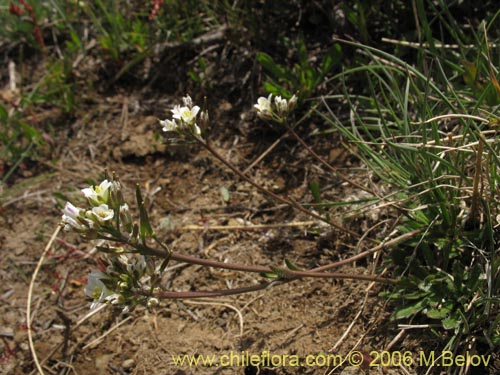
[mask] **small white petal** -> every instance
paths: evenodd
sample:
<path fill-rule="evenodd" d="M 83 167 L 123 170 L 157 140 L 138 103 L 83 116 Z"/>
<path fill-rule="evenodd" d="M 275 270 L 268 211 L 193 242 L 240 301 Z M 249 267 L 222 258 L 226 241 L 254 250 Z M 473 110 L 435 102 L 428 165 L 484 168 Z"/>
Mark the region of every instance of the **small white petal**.
<path fill-rule="evenodd" d="M 80 213 L 82 209 L 79 208 L 75 206 L 69 202 L 66 202 L 65 208 L 63 210 L 64 215 L 65 215 L 74 219 L 79 216 Z"/>
<path fill-rule="evenodd" d="M 95 218 L 99 223 L 103 223 L 107 221 L 112 219 L 114 216 L 114 212 L 113 210 L 109 208 L 107 204 L 102 204 L 100 205 L 92 208 L 92 209 L 87 215 L 92 218 Z"/>
<path fill-rule="evenodd" d="M 297 103 L 298 98 L 297 97 L 295 94 L 289 99 L 288 104 L 288 110 L 290 111 L 294 109 Z"/>
<path fill-rule="evenodd" d="M 176 123 L 173 121 L 166 119 L 168 120 L 160 121 L 160 123 L 163 127 L 162 131 L 163 130 L 165 132 L 171 132 L 176 131 L 178 127 Z"/>
<path fill-rule="evenodd" d="M 259 97 L 256 104 L 253 106 L 257 109 L 257 113 L 259 117 L 266 119 L 272 118 L 272 106 L 271 108 L 272 102 L 271 103 L 272 98 L 272 94 L 270 94 L 268 98 L 263 97 Z"/>
<path fill-rule="evenodd" d="M 175 119 L 182 120 L 182 114 L 187 110 L 189 110 L 189 108 L 185 107 L 186 106 L 182 107 L 179 105 L 175 105 L 173 109 L 171 111 L 173 114 L 173 118 Z"/>
<path fill-rule="evenodd" d="M 89 201 L 93 205 L 98 205 L 102 203 L 107 203 L 108 201 L 110 188 L 113 183 L 107 180 L 103 180 L 98 186 L 92 186 L 88 188 L 85 188 L 81 190 L 84 195 Z"/>
<path fill-rule="evenodd" d="M 69 202 L 67 202 L 64 209 L 63 208 L 62 223 L 65 225 L 63 230 L 68 231 L 72 229 L 80 230 L 84 230 L 88 229 L 84 222 L 82 223 L 84 220 L 81 214 L 84 210 L 80 208 L 76 207 Z"/>

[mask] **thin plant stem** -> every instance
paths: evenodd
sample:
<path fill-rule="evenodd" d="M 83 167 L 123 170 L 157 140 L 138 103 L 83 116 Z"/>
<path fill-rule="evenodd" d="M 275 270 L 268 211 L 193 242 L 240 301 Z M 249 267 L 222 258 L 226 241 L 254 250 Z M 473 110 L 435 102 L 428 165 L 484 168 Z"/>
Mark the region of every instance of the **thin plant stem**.
<path fill-rule="evenodd" d="M 376 276 L 358 275 L 352 274 L 328 273 L 322 272 L 324 271 L 342 266 L 363 258 L 386 247 L 391 247 L 413 237 L 421 232 L 421 230 L 415 230 L 376 246 L 359 254 L 343 260 L 309 270 L 305 271 L 297 271 L 279 267 L 269 267 L 222 262 L 206 259 L 166 251 L 151 247 L 145 244 L 130 244 L 124 235 L 122 238 L 110 238 L 105 236 L 101 236 L 102 239 L 126 243 L 136 248 L 138 252 L 144 255 L 150 255 L 185 263 L 244 272 L 261 273 L 280 273 L 286 278 L 302 278 L 307 277 L 322 278 L 344 278 L 394 283 L 394 279 L 381 278 Z"/>
<path fill-rule="evenodd" d="M 263 193 L 270 196 L 276 200 L 289 206 L 310 216 L 328 224 L 335 228 L 356 238 L 360 238 L 359 234 L 321 216 L 303 207 L 303 206 L 287 197 L 282 197 L 255 182 L 227 160 L 214 149 L 211 144 L 201 139 L 197 138 L 198 142 L 203 146 L 216 158 L 241 178 L 249 183 Z M 369 242 L 379 242 L 375 240 L 368 238 Z"/>
<path fill-rule="evenodd" d="M 285 125 L 289 133 L 293 135 L 300 144 L 315 158 L 338 177 L 349 184 L 372 194 L 376 196 L 376 194 L 370 189 L 361 185 L 349 178 L 339 172 L 337 168 L 335 168 L 313 150 L 296 132 L 293 127 L 289 126 L 290 125 Z"/>
<path fill-rule="evenodd" d="M 247 293 L 261 290 L 266 289 L 274 285 L 282 284 L 289 281 L 288 280 L 283 282 L 279 281 L 266 282 L 251 286 L 245 287 L 228 289 L 208 291 L 175 292 L 169 291 L 161 292 L 155 295 L 156 297 L 170 299 L 202 298 L 213 297 L 227 296 L 231 295 Z"/>
<path fill-rule="evenodd" d="M 381 250 L 385 248 L 391 247 L 403 242 L 423 232 L 422 228 L 404 234 L 386 242 L 382 242 L 382 243 L 374 247 L 349 258 L 323 266 L 317 267 L 310 271 L 316 272 L 320 272 L 339 267 L 343 265 L 351 263 L 357 260 L 365 258 L 369 255 Z"/>
<path fill-rule="evenodd" d="M 246 175 L 250 170 L 251 170 L 267 155 L 284 139 L 285 139 L 288 133 L 289 132 L 286 132 L 279 138 L 270 146 L 256 159 L 248 166 L 244 169 L 242 173 Z M 309 118 L 319 105 L 319 103 L 315 103 L 307 112 L 307 113 L 302 116 L 299 120 L 295 122 L 294 126 L 296 127 Z"/>
<path fill-rule="evenodd" d="M 397 283 L 399 280 L 367 275 L 344 274 L 338 273 L 315 273 L 300 271 L 292 271 L 287 269 L 282 271 L 290 275 L 285 278 L 268 282 L 261 283 L 257 285 L 237 288 L 207 291 L 174 292 L 170 291 L 154 294 L 154 296 L 162 298 L 174 299 L 197 298 L 216 297 L 247 293 L 266 289 L 274 285 L 281 285 L 298 279 L 310 277 L 325 278 L 359 280 L 374 282 L 393 284 Z"/>

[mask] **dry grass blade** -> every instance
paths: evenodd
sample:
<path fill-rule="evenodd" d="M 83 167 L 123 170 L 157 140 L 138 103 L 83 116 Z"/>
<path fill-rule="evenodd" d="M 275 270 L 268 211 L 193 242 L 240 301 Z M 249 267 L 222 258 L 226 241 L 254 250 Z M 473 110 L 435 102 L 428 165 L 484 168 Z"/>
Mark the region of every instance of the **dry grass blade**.
<path fill-rule="evenodd" d="M 26 313 L 28 338 L 30 350 L 33 359 L 36 367 L 40 374 L 44 375 L 44 372 L 40 363 L 38 359 L 34 345 L 33 337 L 32 332 L 32 320 L 34 316 L 32 318 L 31 311 L 31 305 L 34 287 L 37 275 L 44 261 L 46 255 L 50 249 L 58 234 L 61 228 L 59 224 L 53 233 L 42 254 L 33 273 L 30 283 L 29 288 L 27 302 Z"/>
<path fill-rule="evenodd" d="M 83 347 L 82 350 L 85 350 L 89 348 L 92 348 L 100 343 L 105 337 L 118 328 L 133 318 L 134 317 L 130 316 L 115 325 L 103 334 Z"/>
<path fill-rule="evenodd" d="M 244 319 L 242 314 L 241 311 L 234 306 L 227 303 L 216 302 L 208 301 L 185 301 L 183 302 L 187 304 L 202 305 L 206 305 L 221 306 L 226 307 L 234 311 L 235 311 L 238 316 L 239 320 L 239 325 L 240 331 L 239 336 L 243 338 L 244 326 Z"/>
<path fill-rule="evenodd" d="M 281 228 L 300 227 L 304 227 L 314 225 L 318 223 L 314 221 L 301 221 L 299 222 L 284 223 L 274 224 L 269 224 L 247 225 L 210 225 L 206 226 L 194 225 L 188 225 L 178 229 L 180 231 L 205 231 L 209 230 L 218 231 L 255 231 L 273 229 Z"/>

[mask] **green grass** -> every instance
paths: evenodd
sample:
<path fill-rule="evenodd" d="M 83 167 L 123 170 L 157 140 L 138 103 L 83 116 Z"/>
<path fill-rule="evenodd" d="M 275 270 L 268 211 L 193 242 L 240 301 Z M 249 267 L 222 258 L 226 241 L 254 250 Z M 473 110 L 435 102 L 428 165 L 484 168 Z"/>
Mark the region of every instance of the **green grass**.
<path fill-rule="evenodd" d="M 401 244 L 382 261 L 401 280 L 397 287 L 383 292 L 382 296 L 392 301 L 393 319 L 399 322 L 419 323 L 442 342 L 441 348 L 460 353 L 473 348 L 483 352 L 500 347 L 500 255 L 497 245 L 500 223 L 500 146 L 497 141 L 500 119 L 500 86 L 496 80 L 500 63 L 497 32 L 499 11 L 486 13 L 487 17 L 474 27 L 459 22 L 452 14 L 452 5 L 442 1 L 434 2 L 419 0 L 415 2 L 415 17 L 418 23 L 417 41 L 410 44 L 402 40 L 393 52 L 353 41 L 337 40 L 343 51 L 355 51 L 348 65 L 344 63 L 342 71 L 325 80 L 328 73 L 318 63 L 316 68 L 303 58 L 292 68 L 277 64 L 266 53 L 258 56 L 268 75 L 264 88 L 270 93 L 290 96 L 289 87 L 302 87 L 302 98 L 315 103 L 315 113 L 330 127 L 316 132 L 317 135 L 338 133 L 348 148 L 361 162 L 378 183 L 377 191 L 365 206 L 353 202 L 353 209 L 359 211 L 373 210 L 374 200 L 382 206 L 385 215 L 390 215 L 398 237 L 411 233 L 421 234 Z M 349 22 L 359 27 L 361 40 L 370 41 L 367 14 L 378 6 L 357 2 L 357 7 L 348 10 Z M 336 211 L 326 209 L 342 206 L 342 202 L 328 202 L 322 199 L 318 183 L 311 181 L 311 190 L 315 204 L 327 218 Z M 324 88 L 325 84 L 332 94 L 323 96 L 318 100 L 312 97 L 320 85 Z M 408 63 L 401 56 L 412 56 Z"/>
<path fill-rule="evenodd" d="M 384 296 L 393 300 L 393 319 L 429 324 L 429 330 L 443 341 L 444 348 L 459 352 L 469 350 L 470 345 L 491 348 L 500 346 L 500 299 L 497 291 L 500 286 L 500 255 L 497 249 L 499 204 L 500 147 L 496 139 L 499 118 L 496 104 L 500 94 L 493 85 L 493 79 L 479 91 L 462 79 L 467 70 L 460 70 L 460 62 L 438 52 L 421 49 L 420 54 L 432 56 L 432 69 L 408 64 L 396 56 L 376 48 L 352 42 L 342 42 L 357 49 L 364 62 L 331 78 L 330 83 L 344 86 L 344 95 L 326 96 L 317 114 L 346 139 L 350 149 L 377 178 L 387 193 L 376 196 L 385 207 L 391 207 L 399 235 L 420 229 L 421 235 L 403 244 L 391 253 L 384 261 L 402 281 L 395 289 L 384 292 Z M 342 104 L 339 97 L 348 103 L 349 121 L 341 120 L 335 115 Z M 489 74 L 486 44 L 483 38 L 481 55 L 484 74 Z M 361 79 L 366 89 L 357 94 L 350 88 L 358 86 Z M 498 66 L 498 60 L 491 65 Z"/>

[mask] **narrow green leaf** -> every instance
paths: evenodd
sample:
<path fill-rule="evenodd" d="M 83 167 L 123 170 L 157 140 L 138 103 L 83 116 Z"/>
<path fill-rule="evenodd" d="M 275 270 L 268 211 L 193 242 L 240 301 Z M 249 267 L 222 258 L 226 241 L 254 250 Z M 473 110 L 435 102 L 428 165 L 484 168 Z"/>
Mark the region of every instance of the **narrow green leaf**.
<path fill-rule="evenodd" d="M 416 303 L 406 307 L 400 309 L 395 312 L 394 317 L 396 319 L 401 319 L 410 317 L 416 314 L 421 311 L 424 307 L 424 302 L 425 301 L 421 300 Z"/>
<path fill-rule="evenodd" d="M 257 60 L 272 77 L 276 79 L 285 79 L 287 75 L 286 74 L 284 70 L 277 64 L 276 64 L 272 58 L 272 57 L 265 53 L 261 52 L 260 52 L 258 53 L 257 54 Z"/>
<path fill-rule="evenodd" d="M 476 80 L 477 74 L 477 68 L 474 63 L 472 63 L 466 60 L 463 60 L 462 63 L 464 70 L 462 77 L 465 83 L 469 85 L 473 85 Z"/>
<path fill-rule="evenodd" d="M 139 234 L 143 243 L 148 238 L 152 237 L 155 234 L 151 226 L 150 222 L 143 198 L 141 192 L 139 185 L 137 183 L 136 188 L 136 197 L 140 212 Z"/>
<path fill-rule="evenodd" d="M 331 47 L 330 47 L 323 60 L 321 70 L 322 74 L 325 75 L 334 67 L 340 64 L 342 56 L 342 49 L 340 45 L 341 44 L 335 44 Z"/>
<path fill-rule="evenodd" d="M 310 190 L 312 195 L 315 202 L 316 203 L 320 204 L 322 203 L 321 194 L 320 188 L 318 182 L 313 180 L 313 181 L 310 182 Z"/>
<path fill-rule="evenodd" d="M 8 119 L 8 112 L 4 106 L 0 104 L 0 120 L 5 121 Z"/>
<path fill-rule="evenodd" d="M 301 268 L 300 268 L 288 259 L 285 258 L 285 263 L 288 269 L 295 271 L 301 271 Z"/>
<path fill-rule="evenodd" d="M 43 141 L 43 139 L 38 130 L 26 123 L 20 120 L 19 124 L 23 130 L 26 137 L 27 138 L 35 142 L 36 143 Z"/>
<path fill-rule="evenodd" d="M 426 313 L 427 316 L 432 319 L 442 319 L 447 318 L 448 315 L 453 308 L 453 304 L 448 304 L 440 308 L 429 309 Z"/>

